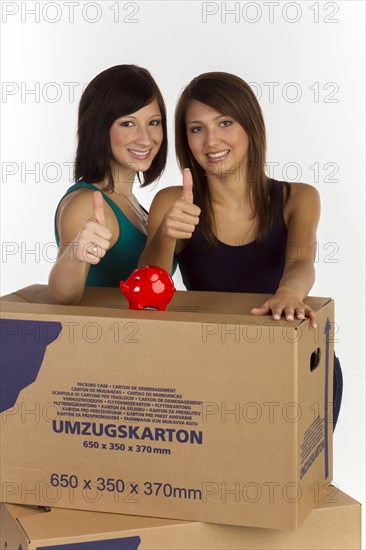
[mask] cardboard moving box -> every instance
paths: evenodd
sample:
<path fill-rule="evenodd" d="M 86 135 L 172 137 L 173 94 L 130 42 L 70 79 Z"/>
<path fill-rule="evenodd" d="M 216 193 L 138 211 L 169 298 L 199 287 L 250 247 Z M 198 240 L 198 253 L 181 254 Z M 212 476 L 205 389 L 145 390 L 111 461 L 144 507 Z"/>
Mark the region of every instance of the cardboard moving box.
<path fill-rule="evenodd" d="M 64 550 L 96 550 L 193 549 L 290 550 L 359 550 L 361 546 L 361 507 L 359 503 L 334 487 L 329 487 L 325 500 L 312 511 L 302 527 L 296 531 L 282 531 L 266 529 L 226 526 L 131 516 L 53 509 L 49 512 L 40 509 L 16 505 L 1 505 L 1 550 L 30 550 L 50 548 Z"/>
<path fill-rule="evenodd" d="M 308 321 L 275 322 L 269 317 L 252 317 L 249 310 L 266 299 L 263 295 L 193 292 L 177 292 L 167 312 L 127 310 L 125 300 L 118 289 L 87 289 L 81 305 L 75 306 L 30 303 L 33 289 L 20 291 L 26 301 L 19 301 L 19 294 L 2 299 L 1 438 L 1 500 L 7 502 L 190 520 L 281 529 L 295 529 L 301 525 L 332 478 L 332 423 L 333 301 L 326 298 L 308 298 L 308 302 L 318 315 L 319 330 L 310 329 Z M 47 303 L 47 293 L 36 287 Z"/>

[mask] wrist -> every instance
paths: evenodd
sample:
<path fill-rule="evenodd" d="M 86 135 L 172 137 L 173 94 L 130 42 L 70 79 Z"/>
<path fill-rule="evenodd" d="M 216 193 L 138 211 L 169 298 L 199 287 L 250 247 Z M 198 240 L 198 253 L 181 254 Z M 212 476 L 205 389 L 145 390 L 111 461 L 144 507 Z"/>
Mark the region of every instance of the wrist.
<path fill-rule="evenodd" d="M 277 295 L 294 297 L 301 301 L 303 300 L 306 295 L 302 292 L 300 292 L 300 290 L 290 286 L 285 285 L 281 285 L 277 290 L 276 293 Z"/>
<path fill-rule="evenodd" d="M 80 242 L 76 239 L 69 244 L 69 245 L 65 250 L 63 257 L 67 257 L 68 261 L 73 264 L 80 266 L 87 264 L 89 264 L 87 256 L 87 245 L 86 244 L 82 246 Z"/>
<path fill-rule="evenodd" d="M 160 237 L 161 235 L 164 240 L 166 245 L 167 244 L 169 243 L 173 246 L 175 246 L 177 238 L 172 235 L 172 229 L 165 223 L 160 226 Z"/>

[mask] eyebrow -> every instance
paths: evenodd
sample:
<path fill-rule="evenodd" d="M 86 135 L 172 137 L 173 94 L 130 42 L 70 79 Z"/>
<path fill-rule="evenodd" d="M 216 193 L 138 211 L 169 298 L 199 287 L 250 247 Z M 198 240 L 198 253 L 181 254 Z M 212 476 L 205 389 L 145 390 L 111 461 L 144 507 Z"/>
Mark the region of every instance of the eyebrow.
<path fill-rule="evenodd" d="M 122 115 L 118 118 L 130 118 L 135 119 L 137 118 L 132 115 Z M 158 116 L 161 117 L 163 116 L 159 113 L 156 114 L 152 115 L 148 118 L 153 118 Z"/>
<path fill-rule="evenodd" d="M 189 124 L 198 123 L 202 123 L 202 121 L 198 120 L 194 120 L 192 121 L 188 121 L 185 123 Z M 219 115 L 213 118 L 215 119 L 212 120 L 216 120 L 223 117 L 228 117 L 231 115 Z"/>

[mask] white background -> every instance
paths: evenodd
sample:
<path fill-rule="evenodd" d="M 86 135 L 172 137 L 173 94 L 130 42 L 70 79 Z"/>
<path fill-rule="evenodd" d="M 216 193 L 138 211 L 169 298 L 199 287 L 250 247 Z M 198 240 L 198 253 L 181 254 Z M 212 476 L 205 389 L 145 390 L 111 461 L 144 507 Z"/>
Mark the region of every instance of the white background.
<path fill-rule="evenodd" d="M 58 200 L 72 182 L 69 164 L 73 163 L 78 102 L 83 88 L 96 74 L 115 64 L 134 63 L 149 69 L 159 84 L 167 103 L 170 145 L 168 165 L 158 187 L 181 183 L 181 178 L 175 162 L 173 135 L 173 112 L 178 93 L 193 77 L 203 72 L 221 70 L 235 73 L 251 84 L 263 108 L 268 134 L 268 168 L 276 179 L 299 180 L 315 185 L 321 194 L 322 214 L 318 235 L 317 280 L 311 294 L 335 298 L 338 330 L 336 349 L 342 363 L 344 375 L 344 399 L 334 441 L 334 479 L 341 489 L 364 503 L 365 358 L 364 351 L 364 274 L 364 185 L 365 181 L 364 38 L 365 4 L 361 1 L 315 2 L 154 2 L 79 2 L 2 2 L 2 97 L 1 282 L 1 295 L 34 283 L 45 283 L 55 255 L 53 216 Z M 135 191 L 141 202 L 148 208 L 157 187 Z"/>

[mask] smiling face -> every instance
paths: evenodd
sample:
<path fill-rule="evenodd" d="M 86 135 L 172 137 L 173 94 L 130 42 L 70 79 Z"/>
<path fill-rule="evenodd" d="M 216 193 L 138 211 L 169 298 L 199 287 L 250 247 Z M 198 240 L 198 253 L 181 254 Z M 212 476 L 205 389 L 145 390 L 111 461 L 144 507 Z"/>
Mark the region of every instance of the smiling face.
<path fill-rule="evenodd" d="M 113 160 L 123 169 L 133 169 L 140 172 L 145 172 L 151 165 L 158 152 L 163 139 L 162 118 L 158 103 L 155 98 L 152 102 L 134 113 L 120 117 L 113 123 L 110 129 L 110 142 Z"/>
<path fill-rule="evenodd" d="M 189 104 L 186 114 L 186 124 L 188 144 L 196 160 L 208 174 L 216 174 L 221 175 L 238 173 L 243 175 L 247 159 L 249 143 L 248 135 L 238 121 L 230 116 L 226 116 L 209 106 L 196 100 L 192 100 Z"/>

